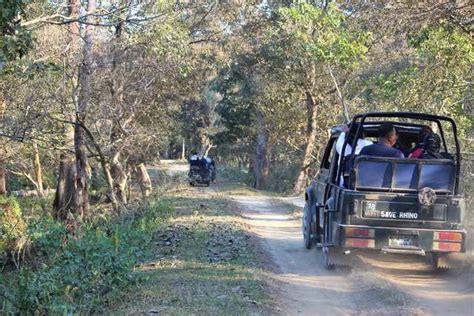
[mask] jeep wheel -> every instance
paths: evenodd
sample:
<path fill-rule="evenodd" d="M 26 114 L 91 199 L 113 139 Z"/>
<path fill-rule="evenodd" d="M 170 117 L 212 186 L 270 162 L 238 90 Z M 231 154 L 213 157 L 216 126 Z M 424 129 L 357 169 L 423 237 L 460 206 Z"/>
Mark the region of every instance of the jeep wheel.
<path fill-rule="evenodd" d="M 312 241 L 311 221 L 311 217 L 310 208 L 307 202 L 306 201 L 304 208 L 304 212 L 302 220 L 302 226 L 304 241 L 304 245 L 306 249 L 311 249 L 312 247 L 313 239 Z"/>

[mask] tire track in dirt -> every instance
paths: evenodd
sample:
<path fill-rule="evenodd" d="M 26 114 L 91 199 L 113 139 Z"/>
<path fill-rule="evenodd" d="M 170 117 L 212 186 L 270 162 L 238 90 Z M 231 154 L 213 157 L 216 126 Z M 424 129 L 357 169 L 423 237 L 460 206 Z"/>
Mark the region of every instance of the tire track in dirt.
<path fill-rule="evenodd" d="M 307 250 L 303 247 L 300 215 L 288 214 L 288 203 L 301 207 L 305 204 L 302 198 L 280 198 L 280 200 L 258 193 L 254 195 L 233 195 L 229 196 L 243 208 L 242 216 L 251 229 L 258 237 L 262 247 L 274 261 L 271 266 L 277 267 L 273 270 L 274 280 L 268 280 L 274 284 L 279 293 L 278 304 L 284 315 L 444 315 L 465 316 L 474 315 L 473 302 L 474 283 L 470 274 L 436 274 L 430 270 L 430 266 L 426 258 L 409 256 L 365 255 L 360 256 L 362 262 L 351 271 L 338 269 L 330 271 L 323 266 L 321 252 L 315 249 Z M 194 188 L 204 194 L 208 192 L 220 192 L 226 194 L 226 185 L 213 185 L 209 188 Z M 167 171 L 171 174 L 184 174 L 188 170 L 182 165 L 172 163 Z"/>
<path fill-rule="evenodd" d="M 284 205 L 277 203 L 273 198 L 262 196 L 239 196 L 231 197 L 244 208 L 243 215 L 255 234 L 260 238 L 264 248 L 269 252 L 277 267 L 274 275 L 279 288 L 281 300 L 280 306 L 284 315 L 405 315 L 410 314 L 419 315 L 423 314 L 415 308 L 411 307 L 404 296 L 393 296 L 393 288 L 385 285 L 382 286 L 376 282 L 372 283 L 366 283 L 357 275 L 348 270 L 327 270 L 322 263 L 322 255 L 320 251 L 313 249 L 309 251 L 303 247 L 300 218 L 288 213 Z"/>
<path fill-rule="evenodd" d="M 405 255 L 387 255 L 371 253 L 364 253 L 359 256 L 359 264 L 354 267 L 350 276 L 350 281 L 358 283 L 362 293 L 367 296 L 365 302 L 370 301 L 379 303 L 384 302 L 391 306 L 382 306 L 382 311 L 392 314 L 448 315 L 465 316 L 474 315 L 474 275 L 472 275 L 472 269 L 456 270 L 440 273 L 432 270 L 429 258 Z M 281 198 L 282 202 L 301 207 L 304 203 L 303 197 Z M 472 265 L 472 252 L 462 256 L 466 261 Z M 358 312 L 364 314 L 372 312 L 365 307 L 359 307 Z M 361 295 L 357 296 L 353 300 L 360 300 Z M 379 293 L 371 293 L 375 289 Z"/>

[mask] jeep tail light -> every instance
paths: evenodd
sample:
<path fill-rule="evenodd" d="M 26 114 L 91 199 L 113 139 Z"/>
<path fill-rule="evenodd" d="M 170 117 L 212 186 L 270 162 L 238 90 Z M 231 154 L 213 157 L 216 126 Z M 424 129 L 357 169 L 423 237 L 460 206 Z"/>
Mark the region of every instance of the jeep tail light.
<path fill-rule="evenodd" d="M 346 238 L 345 243 L 345 247 L 362 248 L 375 248 L 375 241 L 372 239 L 368 239 L 350 238 Z"/>
<path fill-rule="evenodd" d="M 374 229 L 367 229 L 359 228 L 349 227 L 345 229 L 345 235 L 348 237 L 359 237 L 374 238 Z"/>
<path fill-rule="evenodd" d="M 443 251 L 454 252 L 460 252 L 461 250 L 461 244 L 459 243 L 441 242 L 433 242 L 433 250 Z"/>
<path fill-rule="evenodd" d="M 462 240 L 462 235 L 461 233 L 447 232 L 434 232 L 433 239 L 439 241 L 452 241 L 461 242 Z"/>

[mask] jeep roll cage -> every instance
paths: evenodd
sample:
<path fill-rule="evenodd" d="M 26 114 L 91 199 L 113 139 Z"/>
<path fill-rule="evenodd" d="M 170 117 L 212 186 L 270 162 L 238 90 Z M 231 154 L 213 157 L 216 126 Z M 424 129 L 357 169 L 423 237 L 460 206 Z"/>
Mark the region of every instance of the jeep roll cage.
<path fill-rule="evenodd" d="M 454 158 L 455 164 L 455 175 L 454 194 L 458 194 L 459 187 L 460 165 L 460 147 L 457 135 L 457 129 L 455 121 L 448 117 L 436 115 L 411 112 L 370 112 L 366 113 L 360 114 L 354 116 L 351 122 L 351 127 L 347 134 L 354 134 L 354 136 L 351 144 L 351 152 L 350 157 L 342 155 L 339 155 L 339 166 L 337 174 L 336 181 L 342 176 L 344 161 L 347 159 L 354 161 L 357 141 L 362 135 L 364 129 L 371 126 L 375 127 L 385 121 L 366 121 L 370 118 L 393 118 L 423 120 L 436 123 L 440 134 L 445 152 L 448 152 L 448 148 L 446 142 L 445 134 L 443 129 L 442 122 L 446 122 L 450 124 L 452 129 L 456 153 Z M 421 128 L 424 124 L 419 124 L 408 122 L 393 122 L 395 126 L 400 126 L 417 129 Z M 341 152 L 344 153 L 348 143 L 348 138 L 345 139 Z"/>

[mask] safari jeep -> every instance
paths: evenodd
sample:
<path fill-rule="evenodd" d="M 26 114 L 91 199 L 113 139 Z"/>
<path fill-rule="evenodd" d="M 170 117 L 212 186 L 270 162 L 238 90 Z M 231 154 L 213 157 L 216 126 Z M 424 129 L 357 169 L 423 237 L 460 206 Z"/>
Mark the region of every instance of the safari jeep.
<path fill-rule="evenodd" d="M 209 168 L 205 166 L 201 166 L 197 165 L 199 166 L 190 166 L 190 170 L 188 174 L 188 176 L 189 182 L 191 186 L 195 186 L 197 184 L 203 184 L 206 186 L 210 186 L 210 184 L 212 180 L 212 176 L 211 172 Z"/>
<path fill-rule="evenodd" d="M 354 116 L 349 133 L 356 136 L 350 145 L 346 138 L 341 152 L 346 153 L 346 157 L 340 157 L 335 147 L 336 142 L 341 132 L 339 128 L 334 128 L 325 150 L 318 175 L 305 192 L 305 204 L 302 224 L 305 247 L 309 249 L 315 244 L 323 250 L 324 264 L 328 267 L 351 264 L 355 254 L 362 249 L 386 253 L 409 254 L 425 256 L 430 254 L 435 268 L 449 268 L 449 253 L 465 252 L 466 232 L 463 228 L 462 223 L 464 208 L 464 197 L 459 191 L 460 161 L 460 151 L 455 121 L 447 117 L 416 113 L 398 113 L 368 113 Z M 355 151 L 357 137 L 364 135 L 365 139 L 377 141 L 378 126 L 387 121 L 392 122 L 399 135 L 399 142 L 413 148 L 418 141 L 420 129 L 429 125 L 442 139 L 441 159 L 425 159 L 389 158 L 370 156 L 356 156 Z M 351 154 L 347 155 L 346 149 L 352 148 Z"/>

